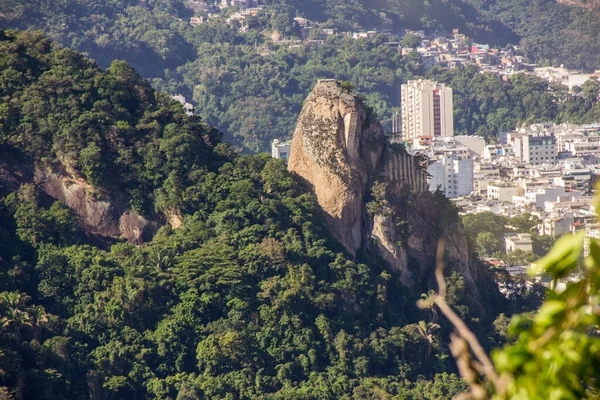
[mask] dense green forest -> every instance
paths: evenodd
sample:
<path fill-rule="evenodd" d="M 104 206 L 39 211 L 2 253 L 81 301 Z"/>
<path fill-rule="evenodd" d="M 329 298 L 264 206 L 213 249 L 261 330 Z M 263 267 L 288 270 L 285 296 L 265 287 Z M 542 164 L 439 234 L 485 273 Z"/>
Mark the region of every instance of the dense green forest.
<path fill-rule="evenodd" d="M 384 393 L 401 398 L 434 398 L 450 396 L 465 389 L 444 344 L 452 327 L 434 309 L 420 310 L 414 304 L 421 294 L 410 292 L 377 256 L 366 253 L 353 260 L 328 236 L 314 199 L 280 161 L 264 155 L 239 155 L 220 139 L 220 133 L 195 117 L 186 116 L 180 104 L 153 89 L 124 62 L 116 61 L 104 72 L 94 62 L 33 32 L 0 31 L 0 304 L 0 396 L 13 395 L 15 399 L 125 399 L 376 398 Z M 98 198 L 125 196 L 139 213 L 159 216 L 172 209 L 180 210 L 184 225 L 179 229 L 161 228 L 152 241 L 140 246 L 119 242 L 91 240 L 69 208 L 49 198 L 33 181 L 34 170 L 60 170 L 91 183 Z M 475 304 L 461 276 L 449 270 L 449 300 L 489 347 L 504 343 L 507 315 L 532 308 L 529 294 L 509 303 L 497 290 L 490 276 L 486 297 Z M 439 196 L 440 207 L 448 202 Z"/>
<path fill-rule="evenodd" d="M 562 5 L 550 0 L 533 2 L 505 1 L 430 1 L 426 2 L 391 0 L 378 2 L 318 0 L 307 1 L 271 0 L 266 2 L 266 11 L 245 21 L 249 31 L 243 32 L 216 19 L 193 28 L 187 21 L 192 13 L 181 0 L 59 1 L 37 0 L 31 1 L 7 0 L 0 3 L 0 26 L 41 30 L 54 40 L 94 58 L 105 69 L 116 59 L 123 59 L 147 78 L 156 89 L 185 95 L 196 104 L 202 119 L 220 129 L 234 146 L 254 152 L 267 150 L 273 138 L 290 138 L 302 103 L 317 78 L 334 78 L 351 82 L 365 97 L 387 127 L 400 104 L 399 86 L 408 79 L 424 76 L 448 82 L 454 89 L 456 134 L 481 134 L 493 141 L 499 130 L 512 129 L 519 124 L 550 121 L 591 122 L 599 119 L 597 87 L 590 87 L 585 96 L 570 96 L 565 87 L 549 87 L 544 81 L 530 77 L 517 76 L 506 82 L 492 75 L 482 75 L 472 68 L 443 72 L 436 69 L 425 73 L 418 55 L 401 56 L 384 34 L 372 39 L 355 40 L 341 35 L 330 36 L 324 43 L 291 47 L 287 44 L 275 44 L 267 39 L 272 31 L 278 31 L 290 38 L 299 39 L 299 29 L 292 17 L 302 14 L 326 26 L 349 30 L 365 27 L 384 27 L 398 31 L 408 28 L 448 31 L 457 27 L 475 40 L 490 43 L 521 43 L 524 53 L 533 61 L 595 69 L 598 55 L 595 14 L 583 8 Z"/>

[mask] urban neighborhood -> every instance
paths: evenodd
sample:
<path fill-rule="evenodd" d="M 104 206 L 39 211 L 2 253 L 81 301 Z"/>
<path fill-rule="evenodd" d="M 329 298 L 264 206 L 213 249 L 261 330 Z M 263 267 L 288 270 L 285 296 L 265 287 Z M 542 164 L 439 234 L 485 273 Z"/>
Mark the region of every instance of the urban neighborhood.
<path fill-rule="evenodd" d="M 536 229 L 539 236 L 548 236 L 555 239 L 565 234 L 584 230 L 587 237 L 600 238 L 593 197 L 600 173 L 600 124 L 580 125 L 547 123 L 521 127 L 513 131 L 500 132 L 498 143 L 486 143 L 483 138 L 475 136 L 453 136 L 452 89 L 436 82 L 425 80 L 408 81 L 401 88 L 401 111 L 389 135 L 392 141 L 403 145 L 411 154 L 428 156 L 428 183 L 430 192 L 440 191 L 458 206 L 461 214 L 477 214 L 486 212 L 511 218 L 526 214 L 537 217 Z M 533 242 L 530 232 L 507 232 L 504 238 L 504 252 L 509 253 L 516 251 L 532 253 Z M 286 159 L 290 152 L 290 142 L 275 140 L 272 145 L 272 157 Z M 493 257 L 484 257 L 488 261 L 496 264 L 500 261 Z M 524 273 L 524 268 L 512 268 L 519 273 Z"/>

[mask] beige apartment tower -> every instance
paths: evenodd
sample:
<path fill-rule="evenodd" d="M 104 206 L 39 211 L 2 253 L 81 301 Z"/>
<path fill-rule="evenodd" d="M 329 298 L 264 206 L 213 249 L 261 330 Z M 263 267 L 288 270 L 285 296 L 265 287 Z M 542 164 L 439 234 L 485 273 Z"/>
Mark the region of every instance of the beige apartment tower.
<path fill-rule="evenodd" d="M 410 80 L 401 86 L 401 98 L 402 140 L 411 143 L 416 139 L 423 137 L 449 137 L 453 136 L 453 112 L 452 89 L 442 84 L 428 80 Z"/>

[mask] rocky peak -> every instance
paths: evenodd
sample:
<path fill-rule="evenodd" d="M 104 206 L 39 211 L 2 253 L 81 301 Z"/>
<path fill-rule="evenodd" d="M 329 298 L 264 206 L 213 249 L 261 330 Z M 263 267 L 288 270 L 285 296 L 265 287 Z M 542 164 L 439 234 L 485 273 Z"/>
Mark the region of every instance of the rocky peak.
<path fill-rule="evenodd" d="M 296 173 L 311 185 L 325 214 L 332 235 L 345 246 L 352 255 L 361 247 L 362 237 L 362 212 L 364 197 L 370 178 L 377 166 L 385 146 L 385 137 L 382 126 L 378 122 L 370 120 L 368 110 L 359 98 L 349 93 L 336 80 L 320 80 L 304 104 L 291 145 L 289 164 L 289 170 Z"/>
<path fill-rule="evenodd" d="M 320 80 L 304 103 L 292 141 L 288 169 L 303 179 L 315 194 L 324 214 L 330 233 L 354 256 L 360 248 L 374 248 L 393 268 L 401 273 L 402 279 L 409 287 L 426 286 L 435 265 L 435 255 L 439 238 L 444 234 L 448 237 L 447 250 L 448 262 L 458 266 L 469 285 L 476 291 L 477 272 L 471 267 L 464 232 L 455 210 L 449 210 L 454 218 L 447 217 L 449 204 L 446 199 L 428 192 L 426 160 L 408 154 L 401 145 L 392 145 L 386 137 L 382 126 L 359 97 L 351 93 L 335 80 Z"/>

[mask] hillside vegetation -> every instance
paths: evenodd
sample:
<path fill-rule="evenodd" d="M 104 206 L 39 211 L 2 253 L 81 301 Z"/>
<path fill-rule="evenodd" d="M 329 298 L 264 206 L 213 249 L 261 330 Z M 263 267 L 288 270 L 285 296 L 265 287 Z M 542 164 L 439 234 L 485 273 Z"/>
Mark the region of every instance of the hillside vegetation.
<path fill-rule="evenodd" d="M 52 1 L 42 0 L 5 0 L 0 5 L 0 27 L 41 30 L 54 40 L 94 58 L 105 69 L 116 59 L 125 60 L 151 82 L 156 89 L 183 94 L 196 104 L 204 120 L 220 129 L 232 144 L 251 152 L 266 151 L 274 138 L 290 138 L 303 101 L 318 78 L 334 78 L 351 82 L 363 94 L 388 128 L 400 102 L 399 88 L 406 80 L 425 75 L 455 84 L 455 123 L 457 134 L 481 134 L 493 139 L 499 130 L 511 129 L 522 123 L 553 121 L 590 122 L 596 120 L 597 111 L 589 112 L 598 97 L 570 98 L 563 88 L 549 88 L 541 82 L 522 79 L 506 84 L 492 77 L 483 79 L 473 71 L 454 71 L 447 78 L 434 71 L 425 74 L 418 56 L 414 54 L 402 57 L 383 34 L 371 40 L 355 40 L 338 36 L 329 37 L 322 45 L 304 45 L 296 48 L 272 44 L 267 38 L 274 30 L 291 39 L 299 39 L 299 28 L 292 17 L 302 15 L 341 31 L 377 27 L 401 31 L 407 28 L 446 31 L 456 28 L 480 42 L 495 44 L 519 43 L 530 60 L 539 63 L 596 69 L 600 52 L 595 33 L 599 19 L 589 9 L 559 4 L 549 0 L 531 2 L 507 1 L 423 1 L 403 0 L 342 2 L 331 0 L 294 1 L 290 0 L 268 0 L 265 12 L 247 20 L 248 32 L 241 32 L 219 20 L 192 27 L 186 20 L 192 15 L 181 0 L 155 0 L 142 3 L 136 0 L 95 2 L 79 0 Z M 521 92 L 531 98 L 522 101 Z M 310 32 L 319 38 L 321 33 Z"/>
<path fill-rule="evenodd" d="M 467 388 L 456 375 L 444 343 L 451 327 L 432 310 L 418 310 L 414 304 L 420 294 L 408 291 L 382 261 L 366 253 L 353 261 L 327 234 L 314 197 L 306 193 L 282 162 L 263 155 L 238 155 L 221 141 L 217 131 L 184 113 L 182 106 L 154 90 L 124 62 L 115 62 L 105 71 L 73 50 L 62 48 L 37 33 L 0 32 L 0 191 L 0 393 L 12 393 L 16 399 L 130 399 L 369 398 L 384 393 L 401 397 L 444 398 Z M 33 181 L 32 170 L 63 170 L 93 185 L 99 196 L 124 196 L 145 215 L 168 209 L 178 209 L 184 225 L 176 231 L 165 225 L 150 242 L 140 247 L 121 242 L 96 246 L 87 239 L 74 213 L 60 202 L 53 202 Z M 514 312 L 499 295 L 490 295 L 476 308 L 467 294 L 462 276 L 449 272 L 450 301 L 490 345 L 503 342 L 502 324 L 496 331 L 490 323 L 499 312 Z M 485 308 L 485 318 L 470 310 Z M 496 293 L 492 281 L 488 293 Z"/>
<path fill-rule="evenodd" d="M 0 376 L 0 399 L 314 399 L 449 398 L 470 388 L 482 399 L 493 389 L 497 398 L 592 398 L 598 394 L 598 301 L 600 246 L 594 241 L 581 269 L 584 235 L 565 236 L 535 268 L 555 282 L 548 299 L 535 315 L 518 315 L 509 326 L 509 314 L 532 311 L 540 302 L 539 287 L 497 272 L 506 294 L 502 298 L 491 274 L 479 284 L 484 297 L 473 299 L 462 277 L 450 266 L 439 292 L 414 293 L 402 284 L 397 274 L 366 247 L 353 260 L 328 234 L 316 202 L 284 164 L 265 155 L 240 155 L 220 140 L 220 133 L 195 117 L 186 117 L 182 106 L 154 90 L 124 62 L 114 62 L 106 71 L 73 50 L 65 49 L 34 32 L 0 31 Z M 164 225 L 150 242 L 137 246 L 122 241 L 93 243 L 70 208 L 48 196 L 35 180 L 41 170 L 60 171 L 92 186 L 91 196 L 106 199 L 123 196 L 143 215 L 177 210 L 183 223 L 177 230 Z M 440 314 L 451 308 L 472 327 L 486 349 L 508 342 L 504 350 L 494 350 L 484 370 L 474 362 L 464 340 Z M 480 235 L 489 229 L 488 217 L 465 220 L 467 230 L 483 251 Z M 449 335 L 464 381 L 455 375 L 456 367 L 446 347 Z M 510 223 L 530 228 L 536 221 L 524 215 Z M 558 280 L 579 270 L 579 281 L 558 285 Z M 452 209 L 440 193 L 432 195 L 438 208 Z M 488 375 L 484 386 L 479 378 L 482 371 Z"/>

